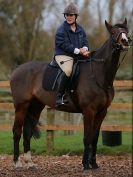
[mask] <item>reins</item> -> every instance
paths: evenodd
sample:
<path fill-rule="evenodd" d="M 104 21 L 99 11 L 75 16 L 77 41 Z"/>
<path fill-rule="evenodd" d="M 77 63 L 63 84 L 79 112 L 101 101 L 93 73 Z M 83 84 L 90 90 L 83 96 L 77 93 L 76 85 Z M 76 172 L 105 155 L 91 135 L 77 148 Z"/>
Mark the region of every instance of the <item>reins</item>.
<path fill-rule="evenodd" d="M 118 62 L 117 70 L 118 70 L 120 66 L 123 62 L 127 53 L 127 50 L 126 52 L 119 63 Z"/>
<path fill-rule="evenodd" d="M 123 49 L 123 47 L 119 42 L 118 44 L 118 39 L 122 32 L 124 32 L 122 29 L 120 32 L 116 34 L 116 38 L 113 37 L 115 37 L 113 33 L 113 35 L 111 35 L 112 49 L 112 55 L 116 53 L 116 52 L 120 52 L 119 53 L 126 51 Z M 103 58 L 95 58 L 93 55 L 92 58 L 91 56 L 89 60 L 90 62 L 90 71 L 91 71 L 93 76 L 94 76 L 96 83 L 98 86 L 98 87 L 102 88 L 107 94 L 107 89 L 110 89 L 111 87 L 110 85 L 106 88 L 103 87 L 97 80 L 95 76 L 92 64 L 92 62 L 101 62 L 101 63 L 105 62 L 105 59 Z M 119 61 L 116 69 L 118 70 L 118 69 L 123 62 L 125 58 L 128 51 L 127 50 L 121 60 L 119 58 Z M 132 41 L 131 38 L 129 43 Z"/>
<path fill-rule="evenodd" d="M 111 37 L 113 48 L 112 54 L 116 52 L 116 51 L 123 52 L 124 52 L 123 48 L 122 48 L 121 44 L 118 43 L 116 39 L 114 39 L 111 35 Z M 121 60 L 122 61 L 118 60 L 120 61 L 118 64 L 117 69 L 118 71 L 118 69 L 123 62 L 128 51 L 126 51 L 124 55 Z M 118 38 L 121 33 L 116 37 Z"/>

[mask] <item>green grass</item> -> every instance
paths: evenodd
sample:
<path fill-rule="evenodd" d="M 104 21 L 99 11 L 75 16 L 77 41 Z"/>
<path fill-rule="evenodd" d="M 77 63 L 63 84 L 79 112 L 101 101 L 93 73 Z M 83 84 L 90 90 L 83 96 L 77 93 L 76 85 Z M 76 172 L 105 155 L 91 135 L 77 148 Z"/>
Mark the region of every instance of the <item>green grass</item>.
<path fill-rule="evenodd" d="M 63 132 L 57 132 L 55 133 L 54 150 L 52 154 L 52 155 L 56 155 L 69 154 L 74 155 L 74 154 L 78 155 L 82 154 L 83 150 L 83 146 L 82 133 L 80 132 L 78 132 L 73 135 L 66 135 L 64 136 Z M 98 153 L 101 154 L 121 154 L 132 153 L 132 133 L 130 132 L 123 132 L 122 135 L 122 145 L 118 146 L 108 147 L 110 146 L 103 146 L 102 143 L 102 138 L 100 134 L 100 136 L 98 144 Z M 12 133 L 8 131 L 1 131 L 0 134 L 0 154 L 12 154 L 13 150 L 13 146 Z M 46 133 L 43 132 L 41 138 L 37 140 L 36 140 L 32 138 L 31 145 L 31 149 L 33 154 L 47 154 L 46 145 Z M 23 151 L 23 143 L 21 138 L 20 144 L 20 148 L 21 154 Z"/>
<path fill-rule="evenodd" d="M 54 149 L 53 155 L 72 154 L 82 154 L 83 150 L 83 136 L 81 132 L 78 132 L 73 135 L 69 136 L 64 136 L 63 132 L 55 132 L 55 136 Z M 132 133 L 130 132 L 123 132 L 122 135 L 122 142 L 123 142 L 121 146 L 111 147 L 102 145 L 102 139 L 100 134 L 98 145 L 98 153 L 103 154 L 117 154 L 132 153 Z M 103 123 L 116 125 L 117 124 L 132 124 L 132 110 L 109 110 L 107 115 Z M 12 133 L 8 131 L 0 131 L 0 154 L 12 154 L 13 150 L 13 146 Z M 32 153 L 37 154 L 47 154 L 46 141 L 46 133 L 43 132 L 41 137 L 38 141 L 32 138 L 31 145 L 31 147 Z M 126 102 L 131 103 L 132 101 L 132 92 L 130 91 L 124 91 L 126 92 L 121 91 L 117 91 L 114 100 L 114 102 Z M 13 121 L 14 114 L 14 110 L 6 111 L 8 110 L 0 110 L 0 123 L 12 123 Z M 6 95 L 8 91 L 9 90 L 0 90 L 0 97 L 1 101 L 5 102 L 7 101 L 11 101 L 11 99 L 10 94 Z M 20 151 L 23 152 L 23 143 L 21 139 L 20 146 Z M 62 118 L 60 114 L 57 116 L 58 122 L 60 118 L 61 120 L 63 120 L 63 115 Z M 46 115 L 43 115 L 43 122 L 45 118 L 45 120 Z M 76 116 L 77 120 L 78 116 Z M 82 124 L 82 119 L 81 122 Z"/>

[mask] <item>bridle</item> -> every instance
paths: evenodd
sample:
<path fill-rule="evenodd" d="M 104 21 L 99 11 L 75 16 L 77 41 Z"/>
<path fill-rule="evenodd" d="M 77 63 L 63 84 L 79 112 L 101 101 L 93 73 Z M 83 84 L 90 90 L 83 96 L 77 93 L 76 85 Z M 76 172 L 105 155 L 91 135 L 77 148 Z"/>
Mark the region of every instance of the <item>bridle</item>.
<path fill-rule="evenodd" d="M 117 66 L 117 71 L 118 69 L 124 60 L 126 55 L 128 51 L 128 49 L 132 44 L 132 40 L 129 36 L 128 38 L 128 30 L 127 28 L 123 28 L 114 26 L 114 28 L 113 26 L 110 32 L 110 39 L 112 43 L 112 55 L 115 55 L 117 51 L 117 53 L 118 53 L 126 51 L 124 55 L 120 61 L 119 62 Z M 125 51 L 125 48 L 123 47 L 124 45 L 123 43 L 123 46 L 121 42 L 120 44 L 120 35 L 122 35 L 122 33 L 126 34 L 127 40 L 127 47 Z M 104 63 L 102 62 L 105 62 L 104 58 L 99 59 L 91 58 L 90 61 L 91 61 L 90 64 L 90 69 L 92 72 L 93 73 L 92 61 Z M 104 90 L 105 90 L 106 94 L 107 93 L 109 92 L 102 86 L 101 85 L 97 80 L 95 76 L 95 74 L 93 75 L 95 78 L 96 82 L 98 86 Z M 112 88 L 109 84 L 108 89 Z"/>
<path fill-rule="evenodd" d="M 119 50 L 121 52 L 126 51 L 128 50 L 126 49 L 132 45 L 132 40 L 129 36 L 128 38 L 128 29 L 126 28 L 122 28 L 115 26 L 111 29 L 111 33 L 110 31 L 111 35 L 111 37 L 113 46 L 113 50 Z M 126 34 L 128 40 L 127 44 L 128 44 L 127 48 L 124 48 L 123 49 L 123 45 L 120 43 L 119 42 L 120 35 L 121 35 L 123 34 L 121 33 Z"/>
<path fill-rule="evenodd" d="M 113 49 L 112 53 L 115 53 L 117 51 L 122 52 L 126 51 L 120 62 L 118 64 L 117 69 L 118 69 L 124 60 L 126 55 L 128 51 L 128 49 L 132 44 L 132 40 L 129 36 L 128 38 L 128 30 L 127 28 L 123 28 L 115 26 L 111 29 L 111 37 Z M 119 43 L 120 34 L 121 36 L 122 34 L 122 33 L 126 34 L 128 40 L 127 42 L 127 46 L 125 49 L 121 43 Z"/>

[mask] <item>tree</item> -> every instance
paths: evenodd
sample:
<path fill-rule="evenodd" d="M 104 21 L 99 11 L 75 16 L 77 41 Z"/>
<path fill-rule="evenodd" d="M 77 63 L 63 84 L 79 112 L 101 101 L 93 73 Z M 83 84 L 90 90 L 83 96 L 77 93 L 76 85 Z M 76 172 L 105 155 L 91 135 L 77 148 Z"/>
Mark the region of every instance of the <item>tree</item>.
<path fill-rule="evenodd" d="M 49 0 L 12 0 L 0 0 L 0 40 L 1 38 L 0 47 L 0 59 L 2 63 L 11 67 L 10 65 L 14 65 L 16 63 L 20 64 L 28 61 L 37 59 L 42 60 L 51 60 L 53 53 L 55 32 L 58 26 L 64 21 L 63 14 L 64 7 L 71 2 L 68 0 L 64 0 L 60 1 L 56 0 L 49 1 Z M 126 16 L 128 20 L 129 31 L 131 32 L 133 22 L 132 17 L 133 11 L 130 4 L 132 0 L 110 0 L 105 2 L 105 0 L 97 0 L 93 1 L 87 0 L 77 1 L 73 1 L 79 6 L 80 14 L 79 19 L 80 23 L 85 29 L 87 33 L 90 45 L 90 49 L 94 50 L 98 48 L 103 44 L 107 37 L 106 29 L 104 23 L 105 19 L 109 22 L 113 24 L 119 21 L 123 21 Z M 131 58 L 131 51 L 129 57 L 127 58 Z M 128 61 L 129 59 L 125 60 Z"/>
<path fill-rule="evenodd" d="M 109 9 L 108 7 L 109 11 L 109 23 L 112 24 L 112 20 L 114 13 L 115 5 L 117 1 L 115 0 L 109 0 Z"/>
<path fill-rule="evenodd" d="M 43 42 L 44 41 L 40 39 L 42 38 L 50 38 L 49 34 L 45 32 L 45 37 L 43 31 L 42 33 L 43 19 L 43 14 L 46 7 L 46 4 L 49 4 L 47 0 L 37 0 L 39 1 L 33 0 L 19 0 L 21 1 L 14 0 L 10 0 L 4 1 L 0 1 L 0 26 L 2 27 L 0 33 L 1 38 L 2 36 L 3 42 L 1 46 L 0 45 L 0 50 L 2 54 L 1 61 L 2 59 L 4 63 L 11 65 L 9 64 L 14 64 L 15 62 L 19 63 L 23 63 L 27 61 L 35 59 L 35 57 L 39 58 L 39 52 L 36 51 L 41 49 L 38 48 L 42 48 Z"/>
<path fill-rule="evenodd" d="M 80 10 L 80 18 L 79 16 L 80 20 L 80 21 L 84 28 L 87 34 L 89 33 L 89 28 L 88 27 L 91 22 L 90 13 L 89 12 L 89 8 L 90 0 L 84 0 L 82 7 Z"/>

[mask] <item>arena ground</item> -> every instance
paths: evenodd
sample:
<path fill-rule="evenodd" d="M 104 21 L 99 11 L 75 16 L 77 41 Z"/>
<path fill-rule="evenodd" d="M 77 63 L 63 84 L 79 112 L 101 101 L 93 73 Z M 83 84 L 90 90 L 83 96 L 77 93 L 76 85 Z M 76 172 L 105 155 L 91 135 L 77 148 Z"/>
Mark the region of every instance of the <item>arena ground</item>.
<path fill-rule="evenodd" d="M 82 177 L 86 176 L 87 177 L 132 177 L 132 157 L 131 155 L 117 156 L 108 156 L 98 155 L 97 157 L 97 161 L 100 167 L 99 169 L 95 170 L 90 170 L 86 172 L 83 172 L 82 163 L 82 157 L 80 156 L 70 156 L 66 155 L 60 156 L 38 156 L 36 155 L 32 157 L 35 164 L 37 165 L 36 168 L 27 169 L 25 165 L 25 163 L 22 169 L 15 169 L 13 164 L 12 157 L 13 156 L 5 155 L 0 155 L 0 177 Z M 23 160 L 23 156 L 21 156 L 22 161 Z"/>

